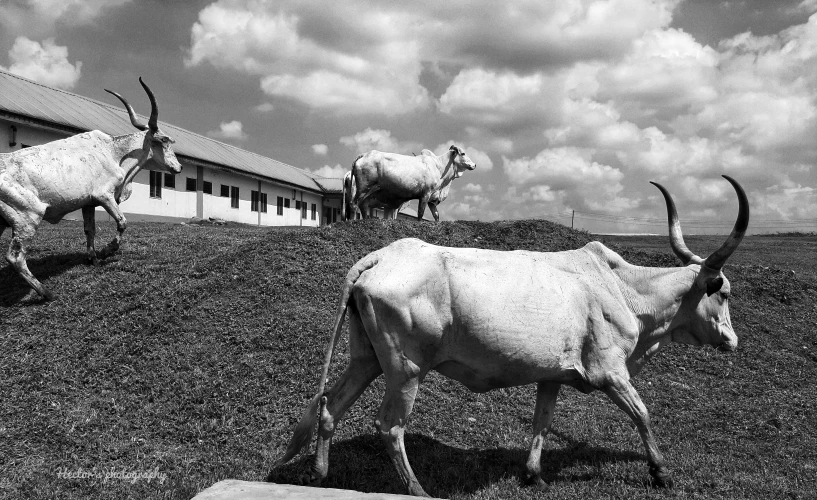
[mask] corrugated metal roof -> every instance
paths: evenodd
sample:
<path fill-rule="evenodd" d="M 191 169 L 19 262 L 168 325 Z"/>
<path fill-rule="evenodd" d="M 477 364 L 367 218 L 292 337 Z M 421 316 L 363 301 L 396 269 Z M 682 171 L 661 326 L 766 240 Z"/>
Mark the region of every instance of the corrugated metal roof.
<path fill-rule="evenodd" d="M 122 135 L 134 132 L 127 113 L 119 103 L 108 104 L 62 90 L 49 87 L 13 74 L 0 70 L 0 110 L 77 129 L 88 130 L 100 130 L 111 135 Z M 320 177 L 298 168 L 197 134 L 159 120 L 159 127 L 175 140 L 174 150 L 180 155 L 228 167 L 243 172 L 318 192 L 340 192 L 342 180 Z M 156 99 L 161 102 L 161 95 Z"/>
<path fill-rule="evenodd" d="M 342 192 L 343 180 L 340 178 L 330 178 L 314 175 L 313 178 L 318 185 L 322 188 L 324 192 L 337 194 Z"/>

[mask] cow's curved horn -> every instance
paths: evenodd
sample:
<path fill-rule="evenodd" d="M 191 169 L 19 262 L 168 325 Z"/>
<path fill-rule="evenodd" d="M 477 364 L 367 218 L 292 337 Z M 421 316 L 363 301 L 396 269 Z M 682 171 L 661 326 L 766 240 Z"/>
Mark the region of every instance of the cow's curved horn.
<path fill-rule="evenodd" d="M 661 185 L 650 180 L 650 183 L 656 186 L 664 196 L 666 203 L 668 215 L 669 239 L 672 250 L 685 266 L 692 262 L 700 264 L 703 260 L 688 249 L 684 242 L 681 228 L 674 202 L 668 191 Z"/>
<path fill-rule="evenodd" d="M 151 104 L 151 113 L 148 122 L 148 126 L 150 130 L 154 133 L 158 131 L 158 125 L 157 121 L 158 113 L 158 108 L 156 100 L 154 95 L 147 85 L 143 81 L 139 76 L 139 81 L 142 86 L 146 92 L 150 100 Z"/>
<path fill-rule="evenodd" d="M 723 175 L 733 186 L 737 194 L 739 202 L 739 210 L 736 222 L 730 235 L 721 247 L 707 257 L 703 264 L 705 266 L 716 271 L 721 269 L 727 260 L 738 246 L 742 240 L 748 227 L 749 219 L 749 208 L 748 199 L 742 187 L 732 178 L 726 175 Z"/>
<path fill-rule="evenodd" d="M 139 121 L 133 109 L 123 96 L 111 90 L 105 89 L 105 91 L 113 95 L 119 99 L 123 104 L 128 112 L 132 125 L 138 129 L 143 131 L 148 129 L 148 126 L 143 123 Z"/>

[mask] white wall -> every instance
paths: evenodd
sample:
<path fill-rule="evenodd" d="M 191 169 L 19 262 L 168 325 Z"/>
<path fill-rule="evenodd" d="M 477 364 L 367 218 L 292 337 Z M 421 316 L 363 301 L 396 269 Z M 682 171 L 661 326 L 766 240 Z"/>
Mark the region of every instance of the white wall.
<path fill-rule="evenodd" d="M 190 219 L 196 215 L 196 191 L 191 192 L 185 191 L 185 177 L 191 174 L 194 178 L 196 174 L 195 166 L 184 165 L 182 172 L 176 176 L 175 188 L 164 187 L 164 176 L 162 180 L 161 198 L 150 198 L 149 171 L 144 169 L 140 170 L 134 178 L 131 196 L 125 201 L 120 204 L 120 208 L 124 213 L 128 213 L 184 219 Z M 96 211 L 105 211 L 100 206 Z"/>
<path fill-rule="evenodd" d="M 0 153 L 3 153 L 20 150 L 23 144 L 30 146 L 39 145 L 56 140 L 63 139 L 72 135 L 72 134 L 40 129 L 21 124 L 0 119 Z M 16 145 L 10 147 L 11 129 L 12 125 L 16 127 Z"/>

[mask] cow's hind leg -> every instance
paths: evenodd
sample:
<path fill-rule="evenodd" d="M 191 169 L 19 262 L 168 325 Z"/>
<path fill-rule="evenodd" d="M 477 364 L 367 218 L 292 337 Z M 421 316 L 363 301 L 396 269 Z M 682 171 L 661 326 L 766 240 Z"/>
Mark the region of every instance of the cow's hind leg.
<path fill-rule="evenodd" d="M 101 200 L 101 204 L 107 212 L 115 221 L 117 225 L 117 234 L 112 241 L 97 254 L 99 258 L 105 259 L 115 253 L 119 249 L 123 234 L 127 227 L 127 221 L 113 198 L 109 197 Z"/>
<path fill-rule="evenodd" d="M 94 246 L 94 242 L 96 230 L 95 213 L 95 207 L 91 206 L 81 208 L 82 212 L 84 224 L 84 232 L 86 236 L 86 247 L 87 255 L 86 259 L 89 264 L 97 264 L 96 252 Z"/>
<path fill-rule="evenodd" d="M 650 473 L 654 479 L 654 484 L 659 487 L 672 487 L 673 482 L 669 471 L 665 465 L 663 457 L 657 446 L 652 430 L 648 412 L 635 389 L 627 379 L 618 375 L 613 375 L 608 378 L 604 391 L 618 407 L 628 414 L 636 426 L 641 437 L 646 450 Z"/>
<path fill-rule="evenodd" d="M 525 481 L 538 487 L 544 487 L 545 483 L 541 477 L 541 452 L 546 436 L 550 429 L 554 414 L 556 402 L 561 384 L 552 382 L 539 382 L 537 389 L 537 396 L 533 424 L 533 438 L 528 459 L 526 463 L 526 472 Z"/>
<path fill-rule="evenodd" d="M 336 384 L 326 392 L 325 402 L 321 403 L 316 452 L 310 475 L 304 482 L 314 486 L 318 485 L 328 474 L 328 458 L 331 441 L 336 427 L 349 407 L 357 400 L 366 388 L 382 371 L 378 359 L 355 311 L 351 307 L 349 313 L 350 363 Z"/>
<path fill-rule="evenodd" d="M 35 234 L 37 225 L 41 221 L 40 217 L 27 223 L 12 226 L 12 236 L 6 258 L 9 263 L 22 278 L 41 296 L 47 300 L 52 300 L 55 296 L 42 285 L 40 281 L 30 272 L 26 262 L 27 244 Z"/>

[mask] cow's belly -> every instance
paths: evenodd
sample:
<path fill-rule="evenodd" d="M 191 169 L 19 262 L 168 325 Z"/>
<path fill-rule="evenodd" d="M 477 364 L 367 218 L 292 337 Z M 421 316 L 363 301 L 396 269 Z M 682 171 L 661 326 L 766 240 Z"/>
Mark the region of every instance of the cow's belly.
<path fill-rule="evenodd" d="M 471 390 L 481 392 L 497 388 L 517 386 L 546 380 L 567 383 L 581 377 L 575 368 L 580 363 L 583 326 L 575 323 L 575 319 L 545 313 L 540 315 L 529 313 L 526 317 L 528 324 L 520 324 L 515 321 L 507 321 L 508 317 L 514 317 L 513 311 L 505 310 L 513 314 L 489 319 L 478 326 L 461 324 L 444 336 L 435 370 L 462 383 Z"/>

